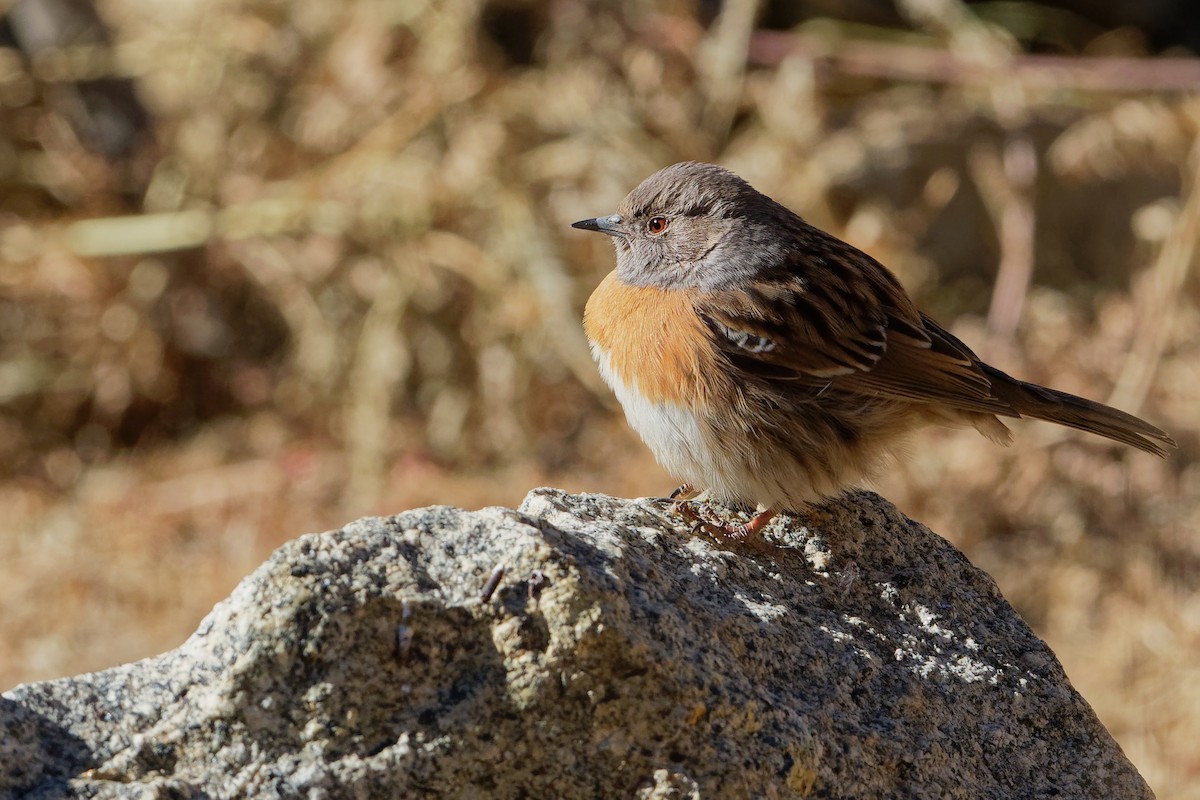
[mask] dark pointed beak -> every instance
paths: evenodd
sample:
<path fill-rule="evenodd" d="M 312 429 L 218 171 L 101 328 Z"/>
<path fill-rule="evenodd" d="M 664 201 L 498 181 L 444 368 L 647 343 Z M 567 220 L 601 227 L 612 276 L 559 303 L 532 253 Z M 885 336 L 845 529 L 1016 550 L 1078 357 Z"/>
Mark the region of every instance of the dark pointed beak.
<path fill-rule="evenodd" d="M 611 235 L 625 235 L 625 231 L 620 226 L 622 219 L 620 215 L 613 214 L 609 216 L 583 220 L 573 223 L 571 227 L 579 229 L 602 232 Z"/>

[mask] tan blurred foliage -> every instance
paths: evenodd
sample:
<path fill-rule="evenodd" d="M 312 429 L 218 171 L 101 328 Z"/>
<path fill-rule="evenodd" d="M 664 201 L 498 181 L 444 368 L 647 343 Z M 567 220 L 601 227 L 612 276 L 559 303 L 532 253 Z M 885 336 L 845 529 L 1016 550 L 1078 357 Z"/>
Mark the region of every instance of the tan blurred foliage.
<path fill-rule="evenodd" d="M 658 167 L 687 158 L 720 161 L 789 206 L 890 264 L 923 305 L 994 362 L 1017 375 L 1118 405 L 1170 430 L 1182 447 L 1168 462 L 1044 425 L 1017 424 L 1015 446 L 1003 451 L 970 432 L 929 431 L 878 488 L 909 514 L 951 538 L 987 570 L 1043 637 L 1162 798 L 1200 797 L 1200 466 L 1200 316 L 1192 267 L 1200 225 L 1200 99 L 1200 70 L 1191 58 L 1144 59 L 1145 37 L 1032 4 L 985 4 L 976 15 L 951 0 L 907 0 L 887 27 L 817 18 L 792 31 L 768 30 L 760 3 L 530 1 L 106 0 L 81 34 L 34 48 L 18 29 L 0 53 L 0 632 L 0 685 L 102 667 L 178 644 L 209 608 L 283 539 L 368 514 L 433 503 L 514 504 L 536 483 L 629 495 L 666 493 L 672 486 L 628 431 L 592 368 L 578 320 L 585 297 L 612 264 L 607 242 L 571 231 L 571 220 L 610 212 L 625 192 Z M 83 0 L 47 0 L 45 8 L 88 16 Z"/>

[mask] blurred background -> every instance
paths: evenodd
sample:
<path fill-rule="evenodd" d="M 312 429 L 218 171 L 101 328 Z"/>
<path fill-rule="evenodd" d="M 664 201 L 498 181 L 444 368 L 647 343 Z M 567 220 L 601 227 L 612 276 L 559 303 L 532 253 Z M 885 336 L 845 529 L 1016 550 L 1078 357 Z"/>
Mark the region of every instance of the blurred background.
<path fill-rule="evenodd" d="M 590 362 L 579 322 L 584 301 L 614 260 L 607 239 L 569 229 L 570 221 L 612 212 L 625 193 L 657 168 L 684 159 L 714 160 L 891 267 L 926 309 L 1000 368 L 1137 413 L 1173 433 L 1181 447 L 1168 461 L 1038 423 L 1015 423 L 1016 444 L 1003 450 L 970 431 L 929 430 L 874 488 L 967 552 L 1056 651 L 1071 678 L 1162 798 L 1200 798 L 1200 288 L 1191 268 L 1200 231 L 1200 25 L 1190 3 L 1064 0 L 961 3 L 956 0 L 662 0 L 359 0 L 0 0 L 0 688 L 146 657 L 181 643 L 210 608 L 284 540 L 367 516 L 430 504 L 515 505 L 537 484 L 639 497 L 674 488 L 630 431 Z"/>

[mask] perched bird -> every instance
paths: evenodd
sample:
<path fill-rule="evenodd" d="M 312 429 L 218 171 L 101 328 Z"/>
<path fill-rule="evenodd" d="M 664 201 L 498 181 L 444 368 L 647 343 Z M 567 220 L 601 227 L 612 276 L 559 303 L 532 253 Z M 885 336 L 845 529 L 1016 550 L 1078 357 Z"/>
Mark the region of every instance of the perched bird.
<path fill-rule="evenodd" d="M 734 174 L 716 165 L 686 162 L 661 169 L 631 192 L 613 215 L 578 221 L 572 226 L 613 236 L 617 265 L 588 299 L 584 328 L 602 376 L 618 397 L 628 420 L 667 471 L 685 482 L 676 493 L 688 498 L 705 489 L 713 498 L 761 508 L 748 524 L 710 524 L 703 527 L 739 539 L 757 534 L 777 512 L 838 493 L 860 478 L 873 476 L 910 431 L 925 424 L 970 425 L 996 443 L 1009 444 L 1012 434 L 999 418 L 1032 417 L 1095 433 L 1163 457 L 1175 443 L 1165 432 L 1127 413 L 1063 392 L 1018 380 L 981 361 L 969 348 L 916 307 L 894 275 L 869 255 L 811 225 Z"/>

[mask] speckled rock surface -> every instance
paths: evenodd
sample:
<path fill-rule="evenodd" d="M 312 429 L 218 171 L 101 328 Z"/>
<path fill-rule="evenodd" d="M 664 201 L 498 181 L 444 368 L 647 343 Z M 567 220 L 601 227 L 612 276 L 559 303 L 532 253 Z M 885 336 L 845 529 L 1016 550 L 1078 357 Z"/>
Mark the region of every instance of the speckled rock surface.
<path fill-rule="evenodd" d="M 737 798 L 744 797 L 1083 798 L 1152 796 L 1139 775 L 1067 680 L 1056 658 L 1003 600 L 993 582 L 946 542 L 870 493 L 853 494 L 772 527 L 779 546 L 772 551 L 726 550 L 679 528 L 679 520 L 651 503 L 535 490 L 518 510 L 430 508 L 354 523 L 339 531 L 302 537 L 282 547 L 208 616 L 183 647 L 158 657 L 98 673 L 19 687 L 0 697 L 0 797 L 174 797 Z M 506 570 L 492 598 L 482 603 L 480 591 L 498 564 Z"/>

